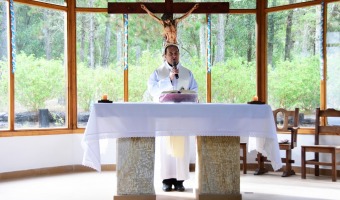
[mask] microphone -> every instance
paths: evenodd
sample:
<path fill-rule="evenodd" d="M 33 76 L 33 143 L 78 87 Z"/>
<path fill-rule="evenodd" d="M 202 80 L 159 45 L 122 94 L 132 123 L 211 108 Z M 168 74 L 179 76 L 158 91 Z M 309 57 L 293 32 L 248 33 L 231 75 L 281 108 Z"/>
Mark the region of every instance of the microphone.
<path fill-rule="evenodd" d="M 176 60 L 173 60 L 173 65 L 174 69 L 177 69 L 177 64 L 179 63 L 176 63 Z M 180 78 L 179 77 L 179 75 L 177 74 L 175 74 L 176 79 Z"/>

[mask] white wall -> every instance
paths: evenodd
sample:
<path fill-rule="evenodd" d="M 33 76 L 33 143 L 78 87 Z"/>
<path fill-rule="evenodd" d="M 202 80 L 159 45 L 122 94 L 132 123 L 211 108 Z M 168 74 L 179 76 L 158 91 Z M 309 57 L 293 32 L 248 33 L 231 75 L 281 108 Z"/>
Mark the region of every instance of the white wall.
<path fill-rule="evenodd" d="M 83 155 L 83 151 L 81 146 L 82 134 L 65 134 L 61 135 L 33 136 L 11 137 L 4 137 L 0 138 L 0 173 L 7 172 L 51 167 L 73 165 L 81 165 Z M 116 164 L 116 140 L 114 139 L 100 141 L 102 146 L 101 153 L 102 164 Z M 294 166 L 300 166 L 301 162 L 301 150 L 300 145 L 305 144 L 313 144 L 313 135 L 298 135 L 298 147 L 293 150 L 293 158 L 295 161 Z M 340 136 L 322 136 L 320 143 L 335 144 L 340 145 Z M 191 136 L 191 163 L 195 163 L 196 154 L 195 153 L 195 138 Z M 248 154 L 248 163 L 255 163 L 256 152 L 253 151 Z M 286 139 L 290 135 L 278 135 L 278 140 Z M 321 159 L 326 160 L 330 160 L 330 156 L 322 156 Z M 284 151 L 281 151 L 281 155 L 284 156 Z M 340 156 L 338 156 L 337 160 L 340 160 Z"/>
<path fill-rule="evenodd" d="M 82 134 L 64 134 L 60 135 L 34 136 L 10 137 L 4 137 L 0 138 L 0 173 L 7 172 L 51 167 L 73 165 L 80 165 L 82 162 L 83 151 L 81 146 Z M 103 150 L 102 159 L 102 164 L 110 164 L 115 163 L 116 159 L 115 152 L 116 146 L 115 140 L 102 141 L 103 146 L 107 146 L 107 150 Z"/>

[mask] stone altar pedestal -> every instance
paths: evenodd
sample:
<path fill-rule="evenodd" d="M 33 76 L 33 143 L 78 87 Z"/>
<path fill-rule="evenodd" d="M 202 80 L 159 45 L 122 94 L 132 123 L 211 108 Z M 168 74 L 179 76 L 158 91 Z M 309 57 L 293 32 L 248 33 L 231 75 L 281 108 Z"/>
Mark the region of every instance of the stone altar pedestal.
<path fill-rule="evenodd" d="M 197 142 L 196 177 L 197 186 L 196 197 L 197 200 L 241 200 L 242 198 L 240 191 L 240 167 L 239 163 L 240 155 L 239 149 L 240 137 L 236 136 L 197 136 Z"/>
<path fill-rule="evenodd" d="M 196 197 L 197 200 L 241 200 L 240 187 L 239 152 L 240 137 L 236 136 L 197 136 L 196 182 L 197 186 Z M 154 188 L 154 172 L 155 150 L 155 138 L 117 138 L 117 194 L 112 198 L 115 200 L 156 200 L 156 196 Z"/>
<path fill-rule="evenodd" d="M 156 200 L 156 197 L 154 187 L 154 171 L 155 149 L 155 137 L 142 137 L 138 138 L 117 138 L 117 169 L 116 167 L 117 174 L 117 194 L 112 198 L 115 200 Z"/>

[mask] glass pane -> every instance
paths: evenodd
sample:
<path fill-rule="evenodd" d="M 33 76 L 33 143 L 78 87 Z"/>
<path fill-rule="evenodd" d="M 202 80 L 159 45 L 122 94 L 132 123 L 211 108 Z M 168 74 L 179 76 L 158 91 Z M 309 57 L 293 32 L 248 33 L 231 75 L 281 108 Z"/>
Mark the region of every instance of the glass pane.
<path fill-rule="evenodd" d="M 8 13 L 7 11 L 8 7 L 7 6 L 8 4 L 4 1 L 0 1 L 0 25 L 1 23 L 0 30 L 0 47 L 1 45 L 0 52 L 0 130 L 8 129 L 8 112 L 9 112 L 8 108 L 9 103 L 8 100 L 8 95 L 9 73 L 8 68 L 9 70 L 8 61 L 8 54 L 7 50 L 8 42 L 8 28 L 7 24 L 8 22 L 7 17 Z"/>
<path fill-rule="evenodd" d="M 205 2 L 229 2 L 229 8 L 232 9 L 255 9 L 256 7 L 256 0 L 231 0 L 225 1 L 207 0 L 198 1 L 196 0 L 174 0 L 174 2 L 198 2 L 196 3 Z"/>
<path fill-rule="evenodd" d="M 108 3 L 107 2 L 109 1 L 104 0 L 106 1 L 100 0 L 76 0 L 76 7 L 81 7 L 98 8 L 107 8 Z"/>
<path fill-rule="evenodd" d="M 298 3 L 312 1 L 314 0 L 268 0 L 268 7 L 274 7 L 278 6 L 287 5 Z"/>
<path fill-rule="evenodd" d="M 106 2 L 129 2 L 134 3 L 132 2 L 141 3 L 141 1 L 135 0 L 109 0 Z M 145 2 L 151 3 L 154 2 L 165 2 L 165 0 L 149 0 L 147 1 L 142 1 Z M 80 1 L 82 0 L 78 0 L 76 1 Z"/>
<path fill-rule="evenodd" d="M 82 13 L 77 15 L 77 85 L 78 119 L 78 127 L 86 127 L 91 106 L 100 100 L 104 94 L 108 94 L 108 99 L 112 101 L 123 101 L 123 84 L 122 47 L 122 39 L 123 35 L 122 28 L 122 15 L 112 15 L 97 13 Z"/>
<path fill-rule="evenodd" d="M 302 127 L 313 127 L 315 118 L 315 108 L 320 106 L 320 51 L 320 44 L 319 40 L 320 36 L 320 6 L 312 6 L 314 7 L 302 8 L 281 12 L 272 13 L 268 15 L 268 42 L 267 46 L 268 66 L 268 102 L 272 107 L 272 109 L 280 108 L 284 108 L 292 110 L 296 107 L 300 108 L 300 121 Z"/>
<path fill-rule="evenodd" d="M 59 5 L 65 5 L 66 7 L 66 0 L 35 0 L 33 1 L 37 1 L 49 3 Z"/>
<path fill-rule="evenodd" d="M 66 99 L 66 68 L 65 63 L 67 63 L 65 59 L 65 13 L 53 10 L 28 6 L 14 3 L 16 16 L 16 46 L 17 48 L 15 78 L 15 128 L 19 129 L 30 128 L 46 128 L 65 127 L 67 116 Z"/>
<path fill-rule="evenodd" d="M 336 3 L 328 4 L 328 10 L 327 16 L 328 14 L 327 33 L 327 70 L 328 68 L 327 77 L 327 107 L 336 109 L 340 109 L 340 80 L 339 76 L 340 72 L 340 63 L 339 65 L 340 57 L 340 2 Z"/>
<path fill-rule="evenodd" d="M 180 46 L 180 61 L 183 66 L 191 70 L 198 85 L 198 96 L 199 102 L 204 103 L 206 102 L 206 52 L 205 48 L 206 40 L 206 36 L 204 30 L 206 30 L 206 24 L 205 15 L 196 14 L 192 14 L 179 23 L 177 36 L 178 42 Z M 175 15 L 178 19 L 181 15 Z"/>
<path fill-rule="evenodd" d="M 256 42 L 255 35 L 255 15 L 247 14 L 242 15 L 213 15 L 212 26 L 212 39 L 213 53 L 212 57 L 213 61 L 212 72 L 212 102 L 237 103 L 245 103 L 252 100 L 252 98 L 256 93 L 256 77 L 255 46 Z"/>
<path fill-rule="evenodd" d="M 152 101 L 151 96 L 147 92 L 147 83 L 150 75 L 157 67 L 161 65 L 163 60 L 162 53 L 162 25 L 161 25 L 148 15 L 128 15 L 128 27 L 129 31 L 128 46 L 128 64 L 129 80 L 129 102 L 135 102 Z"/>

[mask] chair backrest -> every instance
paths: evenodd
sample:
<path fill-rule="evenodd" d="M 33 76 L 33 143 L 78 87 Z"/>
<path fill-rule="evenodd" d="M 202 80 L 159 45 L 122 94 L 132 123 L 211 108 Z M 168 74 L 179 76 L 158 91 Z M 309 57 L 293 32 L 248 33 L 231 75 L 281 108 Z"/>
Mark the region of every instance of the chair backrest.
<path fill-rule="evenodd" d="M 287 110 L 283 108 L 279 108 L 273 111 L 274 119 L 276 126 L 277 133 L 278 132 L 290 132 L 291 134 L 291 148 L 292 148 L 296 147 L 297 143 L 297 131 L 299 124 L 299 108 L 295 108 L 294 110 Z"/>
<path fill-rule="evenodd" d="M 321 110 L 320 108 L 316 108 L 315 128 L 315 142 L 314 140 L 315 145 L 319 145 L 319 137 L 320 133 L 334 134 L 339 135 L 340 133 L 340 110 L 336 110 L 332 108 L 329 108 L 325 110 Z M 338 118 L 339 122 L 339 124 L 337 125 L 333 125 L 328 123 L 328 117 L 333 117 Z"/>

